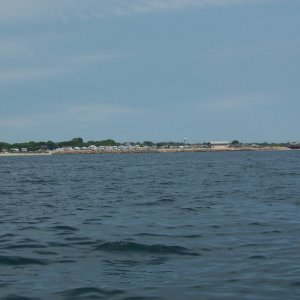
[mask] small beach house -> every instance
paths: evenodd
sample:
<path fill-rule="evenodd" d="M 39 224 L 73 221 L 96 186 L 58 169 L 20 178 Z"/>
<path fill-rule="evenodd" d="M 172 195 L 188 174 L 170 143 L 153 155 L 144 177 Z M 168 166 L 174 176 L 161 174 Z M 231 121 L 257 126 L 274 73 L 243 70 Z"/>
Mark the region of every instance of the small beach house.
<path fill-rule="evenodd" d="M 225 141 L 210 141 L 208 144 L 211 149 L 221 150 L 229 148 L 230 144 L 229 142 Z"/>

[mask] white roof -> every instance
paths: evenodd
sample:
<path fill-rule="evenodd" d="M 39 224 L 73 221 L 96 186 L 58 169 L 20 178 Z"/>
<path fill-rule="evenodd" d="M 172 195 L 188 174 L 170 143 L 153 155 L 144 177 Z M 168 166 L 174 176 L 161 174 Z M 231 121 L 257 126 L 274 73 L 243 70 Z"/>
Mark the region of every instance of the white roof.
<path fill-rule="evenodd" d="M 229 141 L 210 141 L 209 143 L 213 145 L 221 145 L 226 144 L 226 145 L 231 143 L 227 142 Z"/>

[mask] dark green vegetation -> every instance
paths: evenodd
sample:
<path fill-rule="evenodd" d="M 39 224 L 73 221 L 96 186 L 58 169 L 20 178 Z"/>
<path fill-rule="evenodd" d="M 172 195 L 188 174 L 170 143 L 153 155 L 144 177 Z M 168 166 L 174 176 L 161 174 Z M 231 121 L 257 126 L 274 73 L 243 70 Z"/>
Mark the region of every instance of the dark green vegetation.
<path fill-rule="evenodd" d="M 132 146 L 137 145 L 143 147 L 170 148 L 176 148 L 182 146 L 191 146 L 191 144 L 187 144 L 183 142 L 175 142 L 171 141 L 167 142 L 159 142 L 155 143 L 151 141 L 138 142 L 120 143 L 117 142 L 112 139 L 110 139 L 95 141 L 93 140 L 85 142 L 82 138 L 78 137 L 71 140 L 58 142 L 49 141 L 45 142 L 42 141 L 38 142 L 31 141 L 22 143 L 15 143 L 11 144 L 3 142 L 0 142 L 0 151 L 13 151 L 13 149 L 25 149 L 30 152 L 41 152 L 49 150 L 54 150 L 59 148 L 68 147 L 81 147 L 88 147 L 93 145 L 97 147 L 102 146 L 115 146 L 128 145 Z M 272 147 L 285 146 L 288 144 L 282 143 L 268 143 L 244 144 L 234 139 L 231 143 L 232 147 L 252 146 L 261 147 Z M 208 143 L 198 143 L 192 145 L 195 146 L 208 147 Z"/>
<path fill-rule="evenodd" d="M 25 148 L 29 151 L 37 151 L 52 150 L 63 147 L 87 147 L 91 145 L 100 146 L 115 146 L 119 144 L 115 142 L 116 141 L 110 139 L 98 141 L 92 141 L 84 142 L 82 138 L 73 138 L 73 139 L 69 141 L 55 142 L 51 141 L 43 142 L 36 142 L 32 141 L 23 143 L 15 143 L 11 144 L 2 142 L 0 142 L 0 149 L 1 151 L 10 150 L 16 148 L 18 149 Z"/>
<path fill-rule="evenodd" d="M 135 145 L 151 147 L 168 148 L 172 147 L 176 147 L 184 145 L 184 143 L 172 142 L 173 141 L 168 142 L 164 142 L 156 143 L 150 141 L 125 143 L 124 144 L 118 143 L 111 139 L 96 141 L 93 140 L 85 142 L 82 138 L 78 137 L 68 141 L 55 142 L 51 141 L 43 142 L 36 142 L 32 141 L 23 143 L 15 143 L 11 144 L 3 142 L 0 142 L 0 151 L 9 151 L 12 149 L 20 149 L 24 148 L 31 152 L 35 151 L 39 151 L 52 150 L 64 147 L 88 147 L 92 145 L 99 147 L 100 146 L 110 146 L 131 145 Z"/>

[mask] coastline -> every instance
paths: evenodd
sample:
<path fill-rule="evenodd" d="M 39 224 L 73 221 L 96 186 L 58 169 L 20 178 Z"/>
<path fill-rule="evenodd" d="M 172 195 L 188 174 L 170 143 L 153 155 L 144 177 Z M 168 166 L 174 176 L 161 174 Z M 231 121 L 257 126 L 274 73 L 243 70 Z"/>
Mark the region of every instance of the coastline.
<path fill-rule="evenodd" d="M 140 153 L 138 154 L 147 153 L 180 153 L 213 152 L 243 152 L 247 151 L 251 152 L 256 151 L 288 151 L 293 150 L 286 147 L 264 147 L 260 148 L 254 147 L 244 147 L 220 149 L 206 148 L 199 148 L 194 147 L 190 148 L 171 148 L 149 149 L 136 149 L 124 150 L 118 149 L 102 150 L 103 151 L 96 150 L 69 150 L 61 152 L 61 151 L 57 152 L 53 151 L 52 154 L 55 155 L 70 155 L 87 154 L 85 155 L 92 154 L 129 154 Z"/>
<path fill-rule="evenodd" d="M 76 155 L 80 154 L 84 155 L 107 154 L 135 154 L 140 153 L 138 154 L 149 153 L 185 153 L 208 152 L 242 152 L 249 151 L 247 152 L 276 151 L 290 151 L 294 150 L 287 147 L 263 147 L 259 148 L 255 147 L 240 147 L 236 148 L 217 149 L 207 148 L 172 148 L 150 149 L 143 149 L 119 150 L 121 149 L 113 150 L 105 150 L 101 151 L 97 150 L 69 150 L 61 152 L 61 151 L 40 152 L 38 153 L 34 152 L 20 153 L 0 153 L 0 157 L 13 157 L 40 156 L 63 155 Z"/>
<path fill-rule="evenodd" d="M 27 153 L 0 153 L 0 157 L 17 157 L 34 156 L 49 156 L 53 154 L 51 152 L 43 153 L 29 152 Z"/>

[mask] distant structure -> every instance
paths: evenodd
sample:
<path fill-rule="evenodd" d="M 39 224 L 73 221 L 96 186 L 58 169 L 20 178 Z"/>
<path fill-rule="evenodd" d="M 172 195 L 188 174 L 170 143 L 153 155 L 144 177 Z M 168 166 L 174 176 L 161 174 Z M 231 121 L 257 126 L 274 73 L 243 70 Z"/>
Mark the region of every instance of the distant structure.
<path fill-rule="evenodd" d="M 183 139 L 185 146 L 187 143 L 187 138 L 185 138 Z"/>
<path fill-rule="evenodd" d="M 230 144 L 229 142 L 225 141 L 210 141 L 208 144 L 209 148 L 214 149 L 220 150 L 229 148 Z"/>
<path fill-rule="evenodd" d="M 300 142 L 290 142 L 292 143 L 288 143 L 287 146 L 288 148 L 293 149 L 300 149 Z"/>

